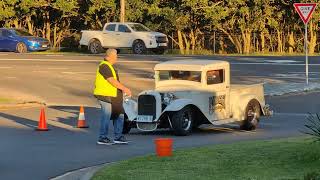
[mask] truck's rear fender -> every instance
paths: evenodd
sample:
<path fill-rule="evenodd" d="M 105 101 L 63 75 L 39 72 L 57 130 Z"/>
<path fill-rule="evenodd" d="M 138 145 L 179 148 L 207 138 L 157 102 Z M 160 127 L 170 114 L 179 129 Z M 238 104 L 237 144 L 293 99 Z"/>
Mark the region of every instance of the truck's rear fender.
<path fill-rule="evenodd" d="M 231 108 L 233 116 L 234 119 L 243 120 L 245 119 L 245 114 L 246 108 L 249 102 L 250 101 L 254 99 L 258 101 L 259 102 L 260 110 L 261 115 L 264 114 L 263 109 L 262 111 L 262 106 L 264 102 L 260 102 L 262 101 L 258 99 L 260 98 L 256 98 L 256 96 L 249 94 L 244 94 L 246 95 L 241 95 L 236 99 L 233 100 L 234 104 L 233 103 Z"/>
<path fill-rule="evenodd" d="M 99 41 L 100 42 L 102 47 L 104 46 L 103 43 L 102 39 L 98 37 L 93 37 L 95 38 L 91 38 L 88 43 L 88 49 L 90 45 L 90 44 L 95 41 Z"/>
<path fill-rule="evenodd" d="M 103 46 L 103 44 L 101 34 L 103 32 L 99 31 L 81 31 L 82 35 L 81 33 L 81 37 L 80 44 L 82 45 L 89 46 L 92 41 L 95 40 L 99 40 Z"/>

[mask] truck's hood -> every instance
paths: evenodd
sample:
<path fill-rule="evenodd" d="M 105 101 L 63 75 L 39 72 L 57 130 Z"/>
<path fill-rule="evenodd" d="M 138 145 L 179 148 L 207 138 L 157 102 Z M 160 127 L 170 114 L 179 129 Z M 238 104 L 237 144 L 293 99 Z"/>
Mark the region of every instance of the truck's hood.
<path fill-rule="evenodd" d="M 180 85 L 173 86 L 167 85 L 169 86 L 158 86 L 156 87 L 156 91 L 161 92 L 174 92 L 189 91 L 189 92 L 191 91 L 195 91 L 200 92 L 198 91 L 203 91 L 203 88 L 197 87 L 198 86 L 188 85 L 184 85 L 178 86 Z"/>
<path fill-rule="evenodd" d="M 146 36 L 167 36 L 164 34 L 159 32 L 155 32 L 151 31 L 153 32 L 135 32 L 138 34 Z"/>

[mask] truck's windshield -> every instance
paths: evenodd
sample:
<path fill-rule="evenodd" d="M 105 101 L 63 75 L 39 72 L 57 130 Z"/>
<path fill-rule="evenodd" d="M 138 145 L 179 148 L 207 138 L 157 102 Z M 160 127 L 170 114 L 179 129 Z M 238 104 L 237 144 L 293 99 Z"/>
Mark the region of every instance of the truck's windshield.
<path fill-rule="evenodd" d="M 128 24 L 134 31 L 139 32 L 150 32 L 151 30 L 141 24 Z"/>
<path fill-rule="evenodd" d="M 165 80 L 185 80 L 190 81 L 201 82 L 201 71 L 166 71 L 163 70 L 159 71 L 159 79 L 160 81 Z"/>

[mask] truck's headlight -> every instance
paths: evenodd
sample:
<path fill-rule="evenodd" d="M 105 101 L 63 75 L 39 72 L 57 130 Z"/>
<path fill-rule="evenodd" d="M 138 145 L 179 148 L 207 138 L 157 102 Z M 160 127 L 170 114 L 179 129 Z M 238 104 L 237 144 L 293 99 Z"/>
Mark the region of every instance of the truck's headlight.
<path fill-rule="evenodd" d="M 150 39 L 155 39 L 156 37 L 152 35 L 148 36 Z"/>
<path fill-rule="evenodd" d="M 164 93 L 163 97 L 163 101 L 165 105 L 167 105 L 171 103 L 174 99 L 174 97 L 175 99 L 174 94 L 170 93 Z"/>

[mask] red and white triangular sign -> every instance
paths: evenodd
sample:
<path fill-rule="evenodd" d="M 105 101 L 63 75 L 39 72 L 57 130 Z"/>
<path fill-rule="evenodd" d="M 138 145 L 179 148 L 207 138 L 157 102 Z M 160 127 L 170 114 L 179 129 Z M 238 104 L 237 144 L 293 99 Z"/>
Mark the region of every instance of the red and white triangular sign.
<path fill-rule="evenodd" d="M 313 12 L 316 7 L 317 4 L 315 3 L 294 3 L 294 6 L 299 15 L 302 20 L 303 20 L 304 24 L 307 24 L 308 23 Z"/>

